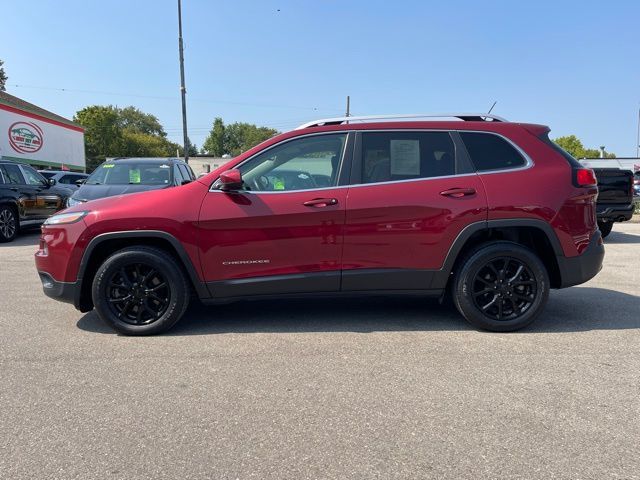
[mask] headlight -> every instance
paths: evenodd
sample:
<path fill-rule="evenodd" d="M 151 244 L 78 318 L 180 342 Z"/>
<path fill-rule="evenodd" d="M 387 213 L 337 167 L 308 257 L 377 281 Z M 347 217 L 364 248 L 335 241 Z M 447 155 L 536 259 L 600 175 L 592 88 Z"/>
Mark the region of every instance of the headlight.
<path fill-rule="evenodd" d="M 48 218 L 44 223 L 44 225 L 56 225 L 69 224 L 77 222 L 89 213 L 88 211 L 81 211 L 79 212 L 65 213 L 54 215 Z"/>
<path fill-rule="evenodd" d="M 82 200 L 78 200 L 71 197 L 68 197 L 66 201 L 66 208 L 83 203 L 85 202 Z"/>

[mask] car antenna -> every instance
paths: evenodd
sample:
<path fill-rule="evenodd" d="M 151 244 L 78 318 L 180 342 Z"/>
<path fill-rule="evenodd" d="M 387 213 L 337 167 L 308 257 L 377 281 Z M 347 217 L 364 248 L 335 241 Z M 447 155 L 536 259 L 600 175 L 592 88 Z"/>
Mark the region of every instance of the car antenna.
<path fill-rule="evenodd" d="M 494 101 L 491 107 L 488 111 L 487 114 L 490 114 L 493 109 L 497 103 L 497 101 Z"/>

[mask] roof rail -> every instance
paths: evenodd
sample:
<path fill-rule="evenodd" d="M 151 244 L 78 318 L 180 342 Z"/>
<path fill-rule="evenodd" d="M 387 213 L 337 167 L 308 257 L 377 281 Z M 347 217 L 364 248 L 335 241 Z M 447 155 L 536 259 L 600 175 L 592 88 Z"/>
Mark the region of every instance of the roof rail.
<path fill-rule="evenodd" d="M 421 119 L 444 118 L 457 118 L 464 121 L 486 121 L 507 122 L 507 120 L 496 115 L 481 113 L 463 113 L 453 114 L 450 113 L 446 114 L 405 114 L 383 115 L 355 116 L 327 118 L 313 121 L 300 125 L 295 129 L 303 129 L 317 126 L 338 125 L 346 122 L 357 121 L 384 120 L 391 119 L 395 120 L 420 118 Z"/>

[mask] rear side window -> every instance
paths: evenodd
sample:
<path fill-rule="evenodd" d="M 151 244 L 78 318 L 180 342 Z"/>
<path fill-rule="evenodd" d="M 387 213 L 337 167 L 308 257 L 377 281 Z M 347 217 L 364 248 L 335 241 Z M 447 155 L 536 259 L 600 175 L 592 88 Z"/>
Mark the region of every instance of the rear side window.
<path fill-rule="evenodd" d="M 448 132 L 371 132 L 362 134 L 362 183 L 373 183 L 435 177 L 453 175 L 460 172 L 456 172 L 455 149 L 453 142 Z"/>
<path fill-rule="evenodd" d="M 485 171 L 515 168 L 523 166 L 527 163 L 522 155 L 508 142 L 499 136 L 487 133 L 467 132 L 459 132 L 469 155 L 476 168 L 477 171 Z"/>
<path fill-rule="evenodd" d="M 17 165 L 9 164 L 0 165 L 0 169 L 4 177 L 5 183 L 10 184 L 25 184 L 25 181 L 21 172 Z"/>
<path fill-rule="evenodd" d="M 195 179 L 195 177 L 193 174 L 191 168 L 186 165 L 181 164 L 177 164 L 181 173 L 183 178 L 186 180 L 191 180 L 191 181 Z"/>

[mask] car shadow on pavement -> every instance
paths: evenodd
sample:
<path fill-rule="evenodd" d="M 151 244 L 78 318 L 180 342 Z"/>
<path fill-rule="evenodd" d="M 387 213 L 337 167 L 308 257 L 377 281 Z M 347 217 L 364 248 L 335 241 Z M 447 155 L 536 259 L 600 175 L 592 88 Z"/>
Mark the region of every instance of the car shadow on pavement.
<path fill-rule="evenodd" d="M 179 323 L 165 335 L 177 336 L 231 333 L 283 333 L 348 332 L 365 333 L 389 331 L 459 331 L 472 329 L 449 303 L 441 304 L 436 300 L 420 298 L 386 297 L 357 298 L 319 298 L 241 301 L 216 306 L 192 305 Z M 600 330 L 640 329 L 640 297 L 606 289 L 586 287 L 577 287 L 552 292 L 544 312 L 533 324 L 520 333 L 555 333 Z M 88 312 L 77 323 L 78 328 L 91 332 L 114 334 L 112 330 L 103 324 L 95 312 Z"/>
<path fill-rule="evenodd" d="M 0 248 L 31 246 L 37 247 L 40 237 L 40 231 L 36 226 L 35 228 L 23 231 L 19 233 L 13 241 L 5 243 L 0 243 Z"/>
<path fill-rule="evenodd" d="M 616 232 L 614 229 L 604 241 L 606 247 L 607 244 L 636 244 L 640 243 L 640 235 L 628 234 L 630 233 Z"/>

